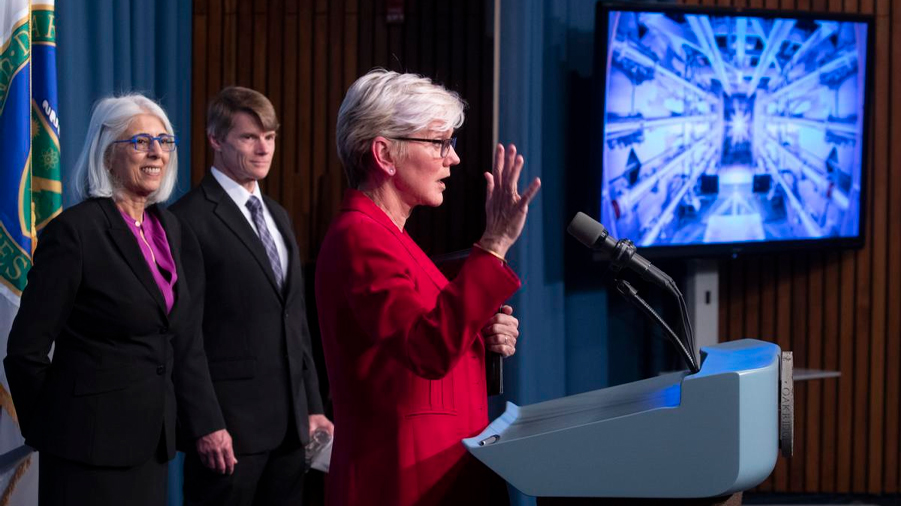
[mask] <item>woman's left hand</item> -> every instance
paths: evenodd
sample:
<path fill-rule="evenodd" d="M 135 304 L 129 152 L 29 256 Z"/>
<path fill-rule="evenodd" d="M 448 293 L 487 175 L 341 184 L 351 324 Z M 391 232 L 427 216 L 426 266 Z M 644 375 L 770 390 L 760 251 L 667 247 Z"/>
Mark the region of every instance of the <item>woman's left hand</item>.
<path fill-rule="evenodd" d="M 508 305 L 503 305 L 497 314 L 492 317 L 481 332 L 484 338 L 488 350 L 499 354 L 505 357 L 512 356 L 516 351 L 516 345 L 519 334 L 518 328 L 519 320 L 512 316 L 513 308 Z"/>

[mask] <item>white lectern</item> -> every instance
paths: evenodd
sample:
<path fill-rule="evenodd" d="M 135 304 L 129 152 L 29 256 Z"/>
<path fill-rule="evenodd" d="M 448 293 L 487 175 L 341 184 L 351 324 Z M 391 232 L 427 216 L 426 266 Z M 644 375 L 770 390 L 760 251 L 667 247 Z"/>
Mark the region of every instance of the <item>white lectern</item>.
<path fill-rule="evenodd" d="M 775 344 L 747 339 L 701 348 L 702 366 L 698 373 L 681 372 L 522 407 L 508 402 L 506 411 L 477 436 L 463 441 L 469 452 L 526 495 L 549 497 L 671 498 L 697 498 L 725 496 L 753 487 L 765 479 L 774 468 L 780 444 L 780 409 L 791 411 L 790 401 L 782 401 L 780 371 L 782 352 Z M 792 389 L 790 373 L 786 388 Z"/>

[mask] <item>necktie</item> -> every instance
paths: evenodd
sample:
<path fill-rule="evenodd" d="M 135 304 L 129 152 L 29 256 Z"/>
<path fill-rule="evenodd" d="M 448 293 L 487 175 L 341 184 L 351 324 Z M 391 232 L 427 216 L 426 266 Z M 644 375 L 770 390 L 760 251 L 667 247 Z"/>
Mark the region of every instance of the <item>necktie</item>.
<path fill-rule="evenodd" d="M 245 204 L 250 211 L 254 223 L 274 273 L 278 287 L 281 289 L 284 281 L 284 277 L 277 249 L 274 240 L 270 234 L 265 222 L 262 205 L 259 199 L 255 196 L 251 196 Z"/>

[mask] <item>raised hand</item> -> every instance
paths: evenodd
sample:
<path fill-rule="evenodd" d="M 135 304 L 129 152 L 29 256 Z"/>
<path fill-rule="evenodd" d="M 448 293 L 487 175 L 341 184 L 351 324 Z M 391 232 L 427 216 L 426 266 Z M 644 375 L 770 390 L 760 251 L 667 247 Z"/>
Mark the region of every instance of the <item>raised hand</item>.
<path fill-rule="evenodd" d="M 495 155 L 494 167 L 491 173 L 485 173 L 487 183 L 486 194 L 486 227 L 482 237 L 479 241 L 480 246 L 503 257 L 519 237 L 522 231 L 528 211 L 528 205 L 540 188 L 540 180 L 536 177 L 522 195 L 518 191 L 518 180 L 524 164 L 524 157 L 516 153 L 516 147 L 511 143 L 506 150 L 498 143 Z"/>

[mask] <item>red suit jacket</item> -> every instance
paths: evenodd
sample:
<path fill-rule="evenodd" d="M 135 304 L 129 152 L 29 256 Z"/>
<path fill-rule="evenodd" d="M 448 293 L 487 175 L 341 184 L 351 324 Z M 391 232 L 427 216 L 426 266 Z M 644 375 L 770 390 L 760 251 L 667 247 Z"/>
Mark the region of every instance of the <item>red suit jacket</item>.
<path fill-rule="evenodd" d="M 316 276 L 316 295 L 324 350 L 333 399 L 335 436 L 326 494 L 328 506 L 379 504 L 422 506 L 437 504 L 496 504 L 497 492 L 506 497 L 505 484 L 465 451 L 460 439 L 478 434 L 488 423 L 485 377 L 485 344 L 479 331 L 521 284 L 511 269 L 490 254 L 475 249 L 453 282 L 449 282 L 407 234 L 399 230 L 382 210 L 360 191 L 349 190 L 320 250 Z"/>

